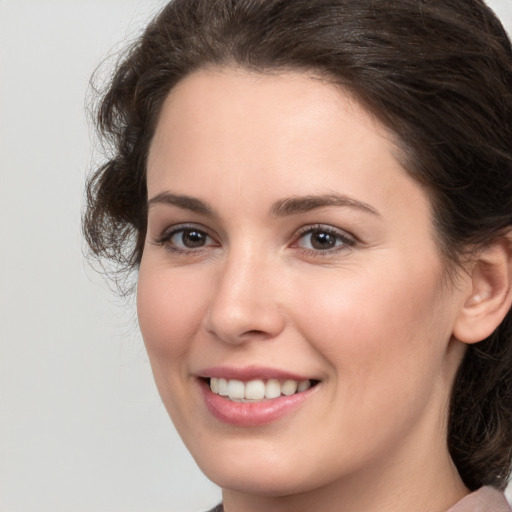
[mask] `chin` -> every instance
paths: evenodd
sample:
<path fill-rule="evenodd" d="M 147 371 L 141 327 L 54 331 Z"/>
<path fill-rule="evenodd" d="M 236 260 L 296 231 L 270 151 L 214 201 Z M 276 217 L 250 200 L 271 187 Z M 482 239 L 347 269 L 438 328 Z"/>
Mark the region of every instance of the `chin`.
<path fill-rule="evenodd" d="M 320 476 L 318 471 L 311 471 L 318 464 L 306 464 L 306 458 L 298 457 L 296 450 L 290 458 L 281 447 L 262 447 L 260 443 L 249 443 L 243 447 L 238 443 L 233 443 L 232 447 L 228 450 L 219 449 L 219 443 L 214 443 L 212 449 L 198 448 L 199 456 L 195 457 L 196 462 L 204 474 L 213 482 L 221 488 L 246 494 L 273 497 L 283 496 L 305 492 L 319 486 L 322 482 L 316 481 Z M 195 450 L 191 450 L 193 455 Z"/>
<path fill-rule="evenodd" d="M 242 471 L 235 471 L 231 468 L 217 466 L 215 467 L 209 467 L 204 473 L 209 479 L 221 488 L 245 494 L 272 497 L 278 497 L 302 493 L 310 490 L 311 482 L 307 485 L 308 480 L 307 476 L 298 475 L 290 472 L 269 471 L 269 467 L 261 470 L 249 467 Z"/>

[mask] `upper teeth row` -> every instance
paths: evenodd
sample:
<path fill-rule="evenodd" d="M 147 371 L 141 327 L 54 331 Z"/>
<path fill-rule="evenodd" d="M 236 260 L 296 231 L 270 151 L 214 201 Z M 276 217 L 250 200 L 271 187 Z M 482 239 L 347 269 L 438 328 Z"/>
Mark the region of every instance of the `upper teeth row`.
<path fill-rule="evenodd" d="M 278 379 L 270 379 L 266 381 L 258 379 L 245 382 L 238 380 L 230 380 L 222 378 L 212 378 L 210 380 L 210 387 L 213 392 L 222 396 L 227 396 L 230 400 L 241 401 L 245 399 L 250 400 L 259 400 L 276 398 L 282 395 L 290 396 L 298 392 L 305 391 L 311 387 L 311 380 L 305 380 L 303 381 L 287 380 L 281 383 Z"/>

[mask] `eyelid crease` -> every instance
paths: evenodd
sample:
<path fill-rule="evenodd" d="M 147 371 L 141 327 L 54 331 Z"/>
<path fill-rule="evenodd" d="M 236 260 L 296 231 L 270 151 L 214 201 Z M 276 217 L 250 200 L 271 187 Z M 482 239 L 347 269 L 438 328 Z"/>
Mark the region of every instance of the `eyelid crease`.
<path fill-rule="evenodd" d="M 327 255 L 329 253 L 337 252 L 354 246 L 360 242 L 355 236 L 340 228 L 337 228 L 333 226 L 322 224 L 318 224 L 316 225 L 311 225 L 302 227 L 294 237 L 294 240 L 290 246 L 292 248 L 296 247 L 314 253 Z M 342 243 L 330 248 L 324 250 L 318 249 L 307 249 L 298 245 L 299 241 L 305 236 L 314 232 L 325 233 L 332 235 L 338 238 Z"/>
<path fill-rule="evenodd" d="M 181 231 L 194 230 L 203 234 L 213 240 L 215 240 L 215 236 L 212 235 L 210 230 L 203 226 L 199 224 L 191 223 L 183 223 L 169 226 L 164 230 L 162 232 L 159 236 L 154 238 L 154 242 L 161 245 L 167 242 L 177 233 Z"/>
<path fill-rule="evenodd" d="M 288 245 L 289 248 L 301 250 L 304 254 L 314 257 L 328 257 L 352 248 L 361 242 L 357 237 L 343 229 L 329 224 L 323 224 L 317 223 L 305 225 L 298 229 L 292 237 L 292 241 Z M 184 256 L 198 254 L 213 247 L 220 247 L 222 244 L 218 241 L 218 237 L 212 233 L 210 229 L 200 223 L 180 223 L 168 226 L 164 229 L 158 237 L 154 237 L 151 243 L 158 246 L 163 247 L 170 252 L 176 254 L 180 254 Z M 331 247 L 323 248 L 309 248 L 301 245 L 299 241 L 306 236 L 315 232 L 320 233 L 326 233 L 336 238 L 338 243 Z M 206 240 L 204 245 L 196 247 L 183 247 L 171 241 L 179 232 L 195 231 L 204 235 Z"/>
<path fill-rule="evenodd" d="M 212 249 L 219 247 L 220 245 L 216 238 L 210 234 L 209 230 L 196 224 L 176 224 L 165 229 L 160 236 L 154 238 L 150 243 L 164 249 L 168 253 L 173 256 L 179 258 L 185 257 L 194 259 L 198 257 L 202 257 Z M 205 238 L 205 244 L 195 247 L 190 247 L 172 242 L 172 238 L 181 232 L 185 232 L 189 231 L 201 233 Z"/>

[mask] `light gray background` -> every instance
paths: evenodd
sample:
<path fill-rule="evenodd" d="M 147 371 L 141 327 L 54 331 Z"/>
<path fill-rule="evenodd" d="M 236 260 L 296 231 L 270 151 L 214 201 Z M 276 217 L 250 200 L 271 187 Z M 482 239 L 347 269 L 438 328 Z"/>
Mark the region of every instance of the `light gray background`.
<path fill-rule="evenodd" d="M 96 65 L 111 50 L 136 35 L 146 20 L 164 4 L 163 0 L 0 0 L 0 512 L 193 512 L 207 509 L 220 499 L 220 492 L 200 474 L 174 431 L 156 393 L 135 320 L 133 304 L 124 304 L 112 295 L 100 278 L 86 268 L 82 257 L 79 223 L 84 177 L 94 155 L 83 107 L 89 78 Z M 493 0 L 491 4 L 511 31 L 512 23 L 512 0 Z"/>

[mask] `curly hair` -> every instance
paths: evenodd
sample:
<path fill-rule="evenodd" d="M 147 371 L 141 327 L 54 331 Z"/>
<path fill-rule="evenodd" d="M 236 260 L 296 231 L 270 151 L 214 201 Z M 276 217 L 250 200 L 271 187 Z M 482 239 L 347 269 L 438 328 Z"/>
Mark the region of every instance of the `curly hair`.
<path fill-rule="evenodd" d="M 146 160 L 163 102 L 174 86 L 184 77 L 201 68 L 235 66 L 263 72 L 288 69 L 312 71 L 344 88 L 391 130 L 399 141 L 404 169 L 424 187 L 431 199 L 439 246 L 448 264 L 458 264 L 468 248 L 483 247 L 512 227 L 512 48 L 503 26 L 482 0 L 174 0 L 159 13 L 136 43 L 125 53 L 102 95 L 97 114 L 99 136 L 112 146 L 112 155 L 89 178 L 83 224 L 85 237 L 94 256 L 114 263 L 118 269 L 136 270 L 141 260 L 147 220 Z M 489 338 L 469 347 L 455 380 L 450 407 L 448 442 L 450 453 L 467 488 L 474 489 L 487 484 L 503 489 L 507 485 L 512 459 L 512 316 L 511 312 Z"/>

